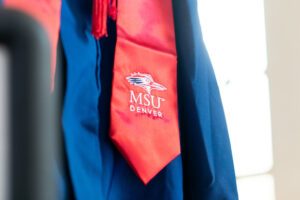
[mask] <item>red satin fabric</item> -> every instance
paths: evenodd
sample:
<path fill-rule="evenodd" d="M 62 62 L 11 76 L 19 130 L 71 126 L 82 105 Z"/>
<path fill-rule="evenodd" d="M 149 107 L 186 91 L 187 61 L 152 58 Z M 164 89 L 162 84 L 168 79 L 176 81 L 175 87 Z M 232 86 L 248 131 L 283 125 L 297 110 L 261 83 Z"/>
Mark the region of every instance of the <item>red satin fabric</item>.
<path fill-rule="evenodd" d="M 59 33 L 60 20 L 61 0 L 4 0 L 4 5 L 11 8 L 20 10 L 30 15 L 38 21 L 44 27 L 48 34 L 51 47 L 51 90 L 55 89 L 54 88 L 54 80 L 56 64 L 56 59 L 57 45 Z"/>
<path fill-rule="evenodd" d="M 110 134 L 113 141 L 117 147 L 144 183 L 146 184 L 171 161 L 180 154 L 180 146 L 178 122 L 177 95 L 177 59 L 174 28 L 172 5 L 172 0 L 118 0 L 117 35 L 117 39 L 114 68 L 113 73 L 113 84 L 111 106 L 111 129 Z"/>

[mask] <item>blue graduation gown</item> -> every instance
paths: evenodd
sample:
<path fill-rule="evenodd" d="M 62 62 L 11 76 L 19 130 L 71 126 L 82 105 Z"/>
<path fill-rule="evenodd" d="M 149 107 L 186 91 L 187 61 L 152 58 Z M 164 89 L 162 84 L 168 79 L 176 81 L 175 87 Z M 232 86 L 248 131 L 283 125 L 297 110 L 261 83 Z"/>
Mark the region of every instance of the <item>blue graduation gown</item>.
<path fill-rule="evenodd" d="M 60 190 L 65 193 L 61 195 L 62 199 L 71 199 L 71 195 L 80 200 L 210 200 L 238 200 L 235 178 L 229 139 L 220 96 L 213 70 L 203 42 L 198 17 L 196 0 L 173 0 L 175 19 L 176 38 L 178 55 L 178 73 L 179 113 L 182 153 L 164 169 L 145 187 L 110 141 L 108 136 L 109 126 L 109 113 L 113 59 L 115 38 L 114 39 L 115 28 L 114 23 L 109 22 L 109 37 L 98 41 L 91 35 L 91 0 L 62 0 L 61 37 L 67 65 L 66 88 L 63 116 L 64 137 L 67 155 L 68 169 L 70 174 L 72 191 Z"/>
<path fill-rule="evenodd" d="M 179 200 L 183 199 L 192 200 L 217 200 L 224 199 L 233 200 L 238 199 L 233 165 L 228 135 L 219 91 L 211 64 L 203 42 L 198 18 L 196 0 L 173 1 L 174 7 L 178 60 L 178 72 L 179 114 L 182 149 L 182 154 L 173 161 L 151 181 L 149 185 L 144 186 L 111 142 L 108 136 L 109 124 L 109 111 L 111 88 L 111 81 L 115 38 L 113 36 L 115 32 L 115 27 L 113 23 L 109 22 L 109 38 L 98 41 L 94 39 L 90 32 L 91 28 L 91 1 L 81 0 L 64 0 L 62 5 L 61 28 L 61 36 L 67 62 L 67 84 L 63 117 L 64 134 L 71 178 L 75 198 L 81 200 L 95 199 L 102 200 L 152 200 L 156 199 L 167 200 Z"/>
<path fill-rule="evenodd" d="M 229 138 L 221 100 L 219 90 L 211 63 L 203 41 L 197 10 L 197 0 L 192 0 L 178 1 L 174 0 L 173 3 L 175 19 L 176 39 L 178 55 L 178 81 L 179 103 L 179 113 L 182 151 L 184 199 L 190 200 L 219 200 L 223 199 L 230 200 L 234 200 L 238 199 L 235 176 Z"/>

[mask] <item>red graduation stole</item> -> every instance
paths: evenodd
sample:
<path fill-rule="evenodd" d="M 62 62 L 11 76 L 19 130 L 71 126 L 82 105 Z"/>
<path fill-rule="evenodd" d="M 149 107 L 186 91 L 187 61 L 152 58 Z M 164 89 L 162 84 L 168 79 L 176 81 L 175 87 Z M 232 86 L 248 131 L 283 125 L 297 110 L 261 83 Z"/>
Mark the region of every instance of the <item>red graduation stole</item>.
<path fill-rule="evenodd" d="M 49 37 L 49 41 L 51 46 L 51 90 L 55 89 L 54 88 L 54 80 L 56 64 L 56 57 L 57 45 L 59 33 L 60 22 L 61 0 L 4 0 L 4 5 L 7 7 L 20 10 L 26 13 L 36 19 L 46 31 Z"/>
<path fill-rule="evenodd" d="M 177 92 L 177 57 L 175 39 L 172 5 L 172 0 L 118 0 L 117 15 L 117 39 L 113 75 L 113 80 L 111 104 L 111 122 L 110 135 L 113 142 L 129 163 L 141 180 L 146 184 L 169 163 L 180 154 L 180 145 L 178 119 Z M 109 11 L 114 7 L 115 3 L 108 0 L 94 0 L 94 4 L 93 32 L 96 37 L 106 36 L 106 12 L 115 13 Z M 105 17 L 105 19 L 101 18 L 97 20 L 100 15 Z"/>

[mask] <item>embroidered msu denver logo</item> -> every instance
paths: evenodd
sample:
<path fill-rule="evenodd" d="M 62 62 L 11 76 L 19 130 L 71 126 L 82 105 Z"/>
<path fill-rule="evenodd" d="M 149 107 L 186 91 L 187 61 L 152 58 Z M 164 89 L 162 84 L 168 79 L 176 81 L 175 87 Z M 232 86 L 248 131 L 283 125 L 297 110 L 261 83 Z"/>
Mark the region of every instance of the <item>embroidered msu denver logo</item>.
<path fill-rule="evenodd" d="M 143 88 L 148 94 L 151 94 L 151 91 L 154 90 L 158 90 L 163 91 L 167 89 L 167 88 L 160 84 L 155 82 L 152 77 L 151 75 L 147 74 L 140 73 L 138 72 L 139 73 L 134 73 L 129 76 L 126 78 L 130 84 Z"/>
<path fill-rule="evenodd" d="M 154 80 L 150 74 L 147 74 L 136 72 L 131 74 L 131 75 L 126 77 L 127 81 L 132 85 L 145 89 L 145 93 L 141 92 L 136 92 L 132 90 L 130 90 L 129 108 L 130 112 L 140 113 L 141 114 L 145 114 L 154 118 L 163 118 L 163 112 L 160 110 L 162 103 L 166 101 L 164 98 L 150 94 L 152 90 L 164 91 L 168 89 L 164 86 L 154 81 Z"/>

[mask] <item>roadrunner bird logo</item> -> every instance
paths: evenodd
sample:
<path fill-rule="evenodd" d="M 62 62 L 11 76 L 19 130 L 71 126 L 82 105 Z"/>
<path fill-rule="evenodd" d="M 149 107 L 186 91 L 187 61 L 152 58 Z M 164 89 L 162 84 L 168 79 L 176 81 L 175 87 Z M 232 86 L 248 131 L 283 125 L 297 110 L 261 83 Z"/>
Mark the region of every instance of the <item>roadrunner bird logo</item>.
<path fill-rule="evenodd" d="M 162 91 L 167 90 L 167 88 L 160 84 L 155 82 L 152 77 L 151 75 L 147 74 L 139 73 L 139 72 L 137 73 L 132 73 L 130 76 L 126 77 L 126 78 L 130 84 L 143 88 L 148 94 L 151 94 L 152 89 L 153 90 L 157 90 Z"/>

